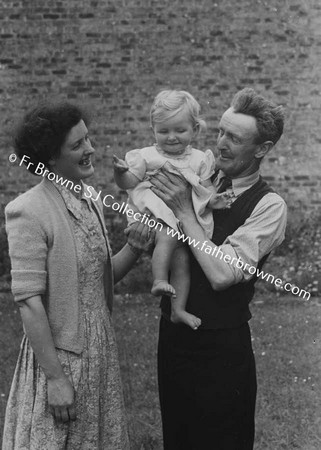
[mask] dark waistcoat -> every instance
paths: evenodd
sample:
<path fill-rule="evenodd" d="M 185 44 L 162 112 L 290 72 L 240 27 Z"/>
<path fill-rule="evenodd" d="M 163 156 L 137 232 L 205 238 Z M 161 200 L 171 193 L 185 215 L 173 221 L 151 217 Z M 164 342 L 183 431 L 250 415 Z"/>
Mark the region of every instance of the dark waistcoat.
<path fill-rule="evenodd" d="M 187 311 L 202 319 L 202 324 L 200 328 L 207 329 L 213 329 L 232 328 L 240 326 L 251 318 L 251 314 L 249 308 L 249 304 L 254 294 L 254 285 L 257 279 L 256 274 L 248 282 L 238 283 L 224 290 L 220 291 L 213 290 L 203 271 L 190 251 L 191 277 L 191 286 L 186 307 Z M 229 235 L 233 234 L 243 224 L 250 215 L 257 204 L 267 193 L 273 192 L 272 188 L 260 177 L 259 181 L 250 188 L 241 194 L 233 203 L 230 209 L 213 210 L 214 226 L 214 232 L 211 240 L 217 246 L 221 245 Z M 170 313 L 170 299 L 164 296 L 161 301 L 162 312 L 165 317 L 169 317 Z M 258 268 L 260 269 L 268 256 L 268 254 L 259 261 Z"/>

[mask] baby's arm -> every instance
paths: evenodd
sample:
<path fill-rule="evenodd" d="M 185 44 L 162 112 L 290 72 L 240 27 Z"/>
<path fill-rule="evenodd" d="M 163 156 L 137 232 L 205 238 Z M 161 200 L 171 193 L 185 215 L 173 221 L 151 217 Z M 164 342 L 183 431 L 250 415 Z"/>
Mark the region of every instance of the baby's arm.
<path fill-rule="evenodd" d="M 134 188 L 140 181 L 138 177 L 137 177 L 132 173 L 128 170 L 129 168 L 127 164 L 124 160 L 120 159 L 115 155 L 113 155 L 114 178 L 116 183 L 120 188 L 125 190 Z"/>

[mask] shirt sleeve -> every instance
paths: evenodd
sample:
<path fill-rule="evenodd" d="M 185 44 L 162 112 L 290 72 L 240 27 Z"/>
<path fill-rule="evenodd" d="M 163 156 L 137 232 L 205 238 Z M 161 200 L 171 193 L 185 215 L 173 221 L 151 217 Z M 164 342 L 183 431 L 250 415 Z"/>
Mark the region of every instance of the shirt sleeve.
<path fill-rule="evenodd" d="M 142 157 L 140 149 L 135 149 L 137 150 L 132 150 L 126 153 L 125 158 L 125 160 L 129 167 L 129 171 L 134 175 L 141 181 L 144 179 L 146 172 L 146 163 L 143 157 Z"/>
<path fill-rule="evenodd" d="M 231 263 L 225 263 L 226 279 L 231 280 L 231 275 L 234 279 L 231 284 L 235 284 L 239 282 L 245 282 L 255 276 L 248 271 L 249 266 L 257 267 L 260 260 L 274 249 L 281 244 L 284 239 L 287 217 L 287 208 L 285 202 L 278 194 L 272 193 L 268 193 L 258 202 L 251 215 L 242 226 L 237 229 L 232 235 L 228 236 L 224 243 L 220 246 L 220 250 L 231 257 Z M 239 267 L 241 264 L 236 265 L 236 261 L 239 257 L 244 266 Z M 232 259 L 235 258 L 234 263 Z"/>
<path fill-rule="evenodd" d="M 44 294 L 46 287 L 47 274 L 46 267 L 48 249 L 46 236 L 40 225 L 38 220 L 31 214 L 31 208 L 25 207 L 20 203 L 11 202 L 5 209 L 6 225 L 9 247 L 9 254 L 11 262 L 12 291 L 15 301 L 20 301 L 36 295 L 40 295 Z"/>

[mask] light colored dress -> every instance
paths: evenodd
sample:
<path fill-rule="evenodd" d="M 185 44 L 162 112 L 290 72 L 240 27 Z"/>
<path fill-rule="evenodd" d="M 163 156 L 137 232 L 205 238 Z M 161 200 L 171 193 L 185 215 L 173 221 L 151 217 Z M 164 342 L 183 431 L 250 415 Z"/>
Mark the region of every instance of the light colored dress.
<path fill-rule="evenodd" d="M 57 424 L 48 409 L 46 377 L 37 363 L 26 335 L 23 339 L 7 406 L 3 445 L 3 450 L 106 450 L 128 450 L 129 445 L 116 342 L 112 324 L 104 293 L 103 276 L 107 253 L 106 244 L 99 220 L 87 199 L 77 200 L 66 188 L 56 185 L 63 197 L 69 212 L 76 241 L 79 279 L 79 300 L 81 305 L 85 337 L 84 349 L 81 355 L 57 349 L 57 354 L 65 372 L 69 377 L 75 389 L 77 420 L 66 424 Z"/>
<path fill-rule="evenodd" d="M 213 154 L 211 150 L 201 151 L 188 146 L 183 154 L 179 155 L 170 155 L 164 152 L 156 145 L 140 149 L 132 150 L 126 153 L 125 160 L 129 167 L 129 171 L 135 175 L 141 181 L 136 187 L 128 190 L 129 197 L 128 202 L 135 211 L 151 215 L 164 222 L 172 228 L 177 229 L 177 219 L 172 212 L 161 199 L 150 190 L 151 184 L 148 179 L 164 166 L 171 170 L 168 163 L 174 167 L 173 172 L 177 171 L 184 176 L 187 181 L 192 185 L 192 198 L 194 210 L 198 221 L 209 237 L 213 235 L 213 220 L 212 211 L 206 207 L 210 198 L 214 191 L 214 188 L 201 186 L 200 181 L 207 181 L 215 171 L 215 162 Z"/>

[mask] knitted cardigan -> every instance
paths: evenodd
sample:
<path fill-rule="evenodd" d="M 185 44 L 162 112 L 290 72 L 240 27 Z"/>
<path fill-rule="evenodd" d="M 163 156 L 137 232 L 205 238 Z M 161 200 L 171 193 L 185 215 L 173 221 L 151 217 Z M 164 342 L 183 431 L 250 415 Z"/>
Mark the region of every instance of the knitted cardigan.
<path fill-rule="evenodd" d="M 15 300 L 20 301 L 36 295 L 41 295 L 48 318 L 54 342 L 56 347 L 79 354 L 82 352 L 84 340 L 78 289 L 79 287 L 76 250 L 75 241 L 67 208 L 59 192 L 52 182 L 44 178 L 42 182 L 18 197 L 5 207 L 6 224 L 9 246 L 9 253 L 11 261 L 12 291 Z M 108 248 L 108 257 L 106 263 L 104 277 L 105 292 L 108 308 L 112 312 L 113 294 L 113 275 L 111 257 L 111 252 L 105 228 L 101 202 L 96 202 L 91 199 L 92 205 L 100 220 Z"/>

